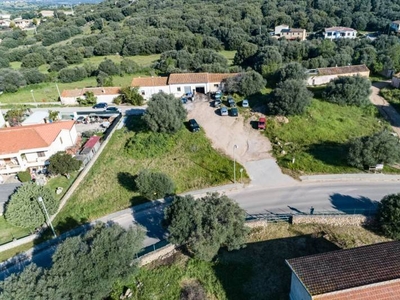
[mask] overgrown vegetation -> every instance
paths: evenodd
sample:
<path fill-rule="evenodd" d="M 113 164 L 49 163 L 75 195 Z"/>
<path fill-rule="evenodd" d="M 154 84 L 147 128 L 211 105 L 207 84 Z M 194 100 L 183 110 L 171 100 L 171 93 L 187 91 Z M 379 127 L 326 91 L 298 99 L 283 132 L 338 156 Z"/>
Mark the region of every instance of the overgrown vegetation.
<path fill-rule="evenodd" d="M 237 251 L 221 251 L 213 262 L 205 262 L 180 255 L 161 261 L 157 261 L 151 265 L 141 268 L 137 276 L 132 277 L 129 281 L 120 283 L 116 285 L 112 294 L 112 299 L 119 299 L 123 285 L 131 288 L 136 299 L 178 299 L 185 289 L 186 285 L 194 282 L 201 285 L 210 299 L 288 299 L 291 271 L 285 263 L 286 259 L 344 248 L 351 248 L 389 240 L 367 229 L 356 226 L 347 226 L 335 227 L 320 225 L 292 225 L 280 223 L 282 224 L 270 224 L 265 229 L 257 228 L 253 230 L 248 238 L 246 247 Z"/>
<path fill-rule="evenodd" d="M 213 149 L 209 141 L 202 132 L 193 136 L 187 129 L 183 128 L 174 135 L 168 135 L 172 146 L 168 152 L 159 152 L 149 147 L 148 151 L 156 154 L 150 157 L 143 155 L 136 157 L 126 152 L 125 147 L 126 141 L 145 130 L 145 125 L 139 116 L 130 116 L 127 121 L 128 128 L 117 130 L 110 140 L 107 146 L 76 191 L 56 218 L 54 223 L 58 230 L 64 230 L 75 226 L 81 222 L 85 222 L 145 201 L 137 192 L 134 183 L 135 176 L 143 169 L 150 169 L 154 171 L 167 173 L 175 183 L 177 193 L 190 190 L 194 190 L 231 182 L 233 176 L 232 161 L 224 155 Z M 152 147 L 159 147 L 155 143 Z M 247 174 L 243 173 L 244 179 Z"/>
<path fill-rule="evenodd" d="M 295 175 L 327 173 L 350 173 L 359 172 L 359 169 L 349 166 L 347 161 L 348 147 L 348 143 L 351 139 L 371 135 L 386 128 L 390 130 L 387 123 L 381 119 L 377 118 L 378 112 L 376 108 L 371 105 L 363 108 L 351 106 L 341 106 L 318 100 L 313 98 L 311 105 L 303 115 L 289 117 L 286 124 L 284 120 L 272 117 L 268 118 L 266 132 L 267 135 L 273 143 L 274 151 L 278 161 L 279 165 L 285 169 L 291 170 Z"/>
<path fill-rule="evenodd" d="M 396 88 L 392 88 L 388 87 L 389 88 L 384 88 L 380 90 L 380 94 L 395 108 L 398 113 L 400 113 L 400 89 Z"/>
<path fill-rule="evenodd" d="M 139 194 L 149 200 L 154 200 L 162 198 L 166 196 L 173 195 L 175 187 L 173 182 L 169 176 L 163 173 L 155 172 L 150 171 L 145 169 L 140 172 L 135 180 L 135 183 Z"/>
<path fill-rule="evenodd" d="M 400 194 L 391 194 L 384 197 L 379 204 L 378 213 L 378 220 L 381 228 L 384 234 L 390 238 L 397 239 L 395 240 L 400 240 Z"/>

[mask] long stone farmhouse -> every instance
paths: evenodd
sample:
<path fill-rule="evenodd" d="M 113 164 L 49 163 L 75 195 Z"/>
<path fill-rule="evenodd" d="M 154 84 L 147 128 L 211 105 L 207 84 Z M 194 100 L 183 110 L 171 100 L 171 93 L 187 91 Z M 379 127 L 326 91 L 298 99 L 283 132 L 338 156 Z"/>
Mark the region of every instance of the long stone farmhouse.
<path fill-rule="evenodd" d="M 188 93 L 203 93 L 214 92 L 220 89 L 223 89 L 223 81 L 226 79 L 237 75 L 237 73 L 178 73 L 176 74 L 171 74 L 167 77 L 139 77 L 133 79 L 131 86 L 139 88 L 139 92 L 146 100 L 150 99 L 152 95 L 162 91 L 169 94 L 173 94 L 176 98 Z"/>
<path fill-rule="evenodd" d="M 332 67 L 312 69 L 308 70 L 307 72 L 309 76 L 307 81 L 307 85 L 312 86 L 322 85 L 328 83 L 332 80 L 337 78 L 341 76 L 355 76 L 357 75 L 369 78 L 370 71 L 366 65 L 350 65 L 352 66 Z"/>

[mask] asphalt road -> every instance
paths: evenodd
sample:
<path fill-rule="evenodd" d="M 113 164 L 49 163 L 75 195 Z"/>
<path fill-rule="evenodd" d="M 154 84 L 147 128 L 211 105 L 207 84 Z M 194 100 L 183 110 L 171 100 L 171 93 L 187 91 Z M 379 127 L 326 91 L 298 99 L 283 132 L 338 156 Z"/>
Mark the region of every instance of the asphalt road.
<path fill-rule="evenodd" d="M 400 186 L 398 182 L 372 182 L 326 183 L 300 184 L 293 186 L 274 188 L 262 188 L 256 187 L 243 189 L 236 192 L 228 193 L 228 196 L 237 201 L 242 208 L 252 215 L 294 213 L 308 213 L 311 206 L 315 209 L 314 213 L 325 211 L 340 211 L 345 212 L 364 209 L 372 209 L 382 197 L 387 194 L 400 192 Z M 111 220 L 126 228 L 135 224 L 142 226 L 148 232 L 143 246 L 151 245 L 166 237 L 161 225 L 165 203 L 148 209 L 136 211 L 133 209 L 129 209 L 115 213 L 99 219 L 104 222 Z M 55 246 L 49 249 L 33 255 L 33 261 L 39 265 L 48 266 L 51 262 L 50 257 L 55 250 Z M 0 273 L 0 280 L 22 267 L 27 263 L 16 264 L 18 265 Z"/>
<path fill-rule="evenodd" d="M 3 213 L 4 207 L 4 203 L 8 201 L 9 196 L 14 192 L 15 188 L 19 186 L 21 184 L 19 183 L 9 183 L 5 184 L 0 184 L 0 215 L 4 214 Z"/>

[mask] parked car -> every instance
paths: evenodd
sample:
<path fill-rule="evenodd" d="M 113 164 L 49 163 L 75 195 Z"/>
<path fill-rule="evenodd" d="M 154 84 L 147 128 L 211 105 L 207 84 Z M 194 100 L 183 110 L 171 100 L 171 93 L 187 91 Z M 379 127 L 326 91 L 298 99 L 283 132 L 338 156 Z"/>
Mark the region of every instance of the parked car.
<path fill-rule="evenodd" d="M 84 123 L 86 118 L 85 116 L 79 116 L 75 121 L 75 123 L 80 124 L 80 123 Z"/>
<path fill-rule="evenodd" d="M 190 119 L 189 121 L 189 125 L 192 132 L 196 132 L 200 131 L 200 127 L 195 119 Z"/>
<path fill-rule="evenodd" d="M 234 107 L 230 109 L 231 116 L 237 117 L 238 115 L 238 109 L 235 107 Z"/>
<path fill-rule="evenodd" d="M 185 104 L 187 103 L 188 99 L 186 97 L 182 97 L 181 100 L 182 103 Z"/>
<path fill-rule="evenodd" d="M 261 130 L 265 130 L 266 126 L 266 118 L 264 117 L 260 117 L 258 123 L 258 129 Z"/>
<path fill-rule="evenodd" d="M 228 115 L 228 111 L 227 107 L 222 107 L 221 106 L 220 111 L 221 116 L 227 116 Z"/>
<path fill-rule="evenodd" d="M 114 106 L 110 106 L 112 107 L 107 107 L 106 110 L 106 112 L 111 112 L 120 113 L 120 109 Z"/>
<path fill-rule="evenodd" d="M 246 99 L 242 101 L 242 107 L 247 108 L 249 107 L 249 101 Z"/>
<path fill-rule="evenodd" d="M 104 109 L 108 107 L 108 104 L 106 103 L 98 103 L 92 107 L 95 109 Z"/>
<path fill-rule="evenodd" d="M 214 103 L 214 107 L 218 108 L 218 106 L 219 108 L 221 104 L 221 100 L 215 100 Z"/>
<path fill-rule="evenodd" d="M 236 105 L 236 104 L 233 98 L 232 97 L 228 97 L 228 103 L 230 107 L 235 107 Z"/>

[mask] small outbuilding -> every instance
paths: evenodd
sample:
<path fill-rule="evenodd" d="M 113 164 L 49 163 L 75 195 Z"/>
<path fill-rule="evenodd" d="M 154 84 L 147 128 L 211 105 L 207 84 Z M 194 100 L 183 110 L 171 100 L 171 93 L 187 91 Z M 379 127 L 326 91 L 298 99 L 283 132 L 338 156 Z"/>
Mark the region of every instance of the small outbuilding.
<path fill-rule="evenodd" d="M 395 300 L 399 299 L 400 291 L 400 241 L 393 241 L 349 249 L 334 251 L 296 258 L 285 260 L 292 272 L 290 295 L 290 300 L 335 300 L 339 299 L 360 300 L 376 299 L 383 300 Z"/>
<path fill-rule="evenodd" d="M 117 98 L 120 94 L 120 87 L 99 87 L 95 88 L 88 88 L 68 90 L 63 90 L 60 97 L 61 103 L 64 105 L 78 105 L 78 98 L 85 98 L 85 92 L 92 92 L 97 99 L 96 103 L 104 103 L 111 104 L 115 98 Z"/>
<path fill-rule="evenodd" d="M 341 76 L 355 76 L 357 75 L 369 78 L 370 72 L 367 66 L 363 64 L 364 65 L 354 65 L 338 67 L 333 67 L 321 68 L 306 70 L 309 76 L 307 80 L 307 85 L 311 86 L 315 86 L 327 84 L 332 80 L 337 78 Z"/>
<path fill-rule="evenodd" d="M 89 139 L 85 144 L 80 152 L 75 158 L 81 161 L 82 161 L 83 165 L 86 165 L 93 157 L 100 147 L 100 141 L 101 137 L 97 136 L 93 136 L 89 138 Z"/>

